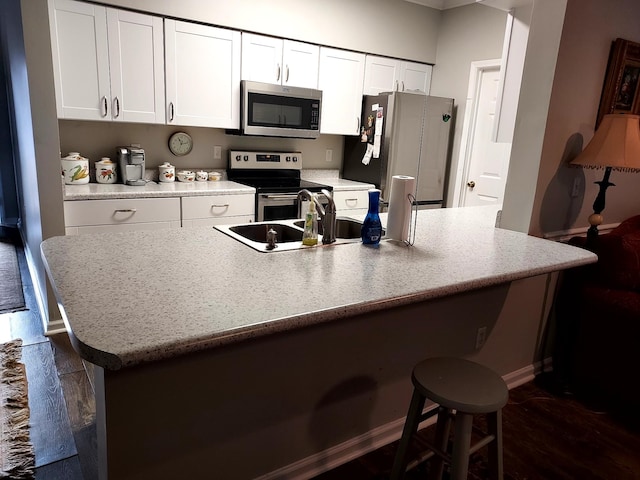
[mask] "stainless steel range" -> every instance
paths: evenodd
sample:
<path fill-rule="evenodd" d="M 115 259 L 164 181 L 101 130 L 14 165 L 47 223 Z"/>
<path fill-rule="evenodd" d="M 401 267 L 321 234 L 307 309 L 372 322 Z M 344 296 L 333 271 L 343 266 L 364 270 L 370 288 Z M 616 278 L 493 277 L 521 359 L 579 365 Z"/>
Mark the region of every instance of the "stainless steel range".
<path fill-rule="evenodd" d="M 300 179 L 302 167 L 302 152 L 296 152 L 231 151 L 229 153 L 229 160 L 228 179 L 240 183 L 256 188 L 255 221 L 271 221 L 298 218 L 298 192 L 303 188 L 313 193 L 317 193 L 321 203 L 325 204 L 326 197 L 319 192 L 323 189 L 331 192 L 333 187 Z"/>

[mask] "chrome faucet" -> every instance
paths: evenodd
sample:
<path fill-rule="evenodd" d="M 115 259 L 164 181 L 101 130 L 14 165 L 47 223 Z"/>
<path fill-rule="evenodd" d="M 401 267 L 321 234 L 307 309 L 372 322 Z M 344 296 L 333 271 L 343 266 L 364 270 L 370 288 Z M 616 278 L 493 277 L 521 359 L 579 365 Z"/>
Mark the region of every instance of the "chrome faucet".
<path fill-rule="evenodd" d="M 327 189 L 322 189 L 321 193 L 326 197 L 328 202 L 326 207 L 323 206 L 316 194 L 310 192 L 306 189 L 303 189 L 298 192 L 298 217 L 302 218 L 302 205 L 301 198 L 305 198 L 310 201 L 314 201 L 319 218 L 322 223 L 322 244 L 330 244 L 336 242 L 336 207 L 331 193 Z"/>

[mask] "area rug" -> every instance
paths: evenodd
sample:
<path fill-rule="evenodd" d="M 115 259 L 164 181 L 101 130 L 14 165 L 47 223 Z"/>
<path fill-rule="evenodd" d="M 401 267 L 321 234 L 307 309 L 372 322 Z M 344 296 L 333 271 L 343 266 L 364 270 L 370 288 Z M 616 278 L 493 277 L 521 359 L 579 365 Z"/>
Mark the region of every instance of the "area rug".
<path fill-rule="evenodd" d="M 19 311 L 25 309 L 25 302 L 22 288 L 22 284 L 15 246 L 9 242 L 0 241 L 0 314 Z"/>
<path fill-rule="evenodd" d="M 24 364 L 20 363 L 23 342 L 19 339 L 0 345 L 0 479 L 28 480 L 34 478 L 35 466 L 35 455 L 33 446 L 30 441 L 29 428 L 28 386 Z"/>

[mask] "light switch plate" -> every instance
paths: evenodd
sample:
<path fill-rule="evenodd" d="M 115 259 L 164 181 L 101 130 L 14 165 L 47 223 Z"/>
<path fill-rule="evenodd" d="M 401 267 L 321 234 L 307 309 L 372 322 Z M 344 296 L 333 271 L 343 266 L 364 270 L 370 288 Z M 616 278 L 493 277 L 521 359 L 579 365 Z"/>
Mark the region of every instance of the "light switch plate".
<path fill-rule="evenodd" d="M 221 159 L 221 146 L 214 146 L 214 151 L 213 156 L 215 160 Z"/>

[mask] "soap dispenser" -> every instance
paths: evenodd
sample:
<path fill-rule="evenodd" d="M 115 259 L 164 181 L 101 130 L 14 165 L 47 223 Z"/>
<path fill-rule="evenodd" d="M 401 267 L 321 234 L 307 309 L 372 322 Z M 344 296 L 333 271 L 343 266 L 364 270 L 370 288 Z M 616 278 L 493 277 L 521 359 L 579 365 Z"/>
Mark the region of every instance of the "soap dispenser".
<path fill-rule="evenodd" d="M 317 219 L 317 214 L 313 198 L 311 198 L 309 202 L 309 209 L 305 216 L 304 229 L 302 241 L 303 245 L 310 246 L 315 246 L 318 242 Z"/>

